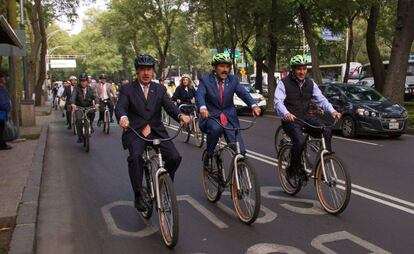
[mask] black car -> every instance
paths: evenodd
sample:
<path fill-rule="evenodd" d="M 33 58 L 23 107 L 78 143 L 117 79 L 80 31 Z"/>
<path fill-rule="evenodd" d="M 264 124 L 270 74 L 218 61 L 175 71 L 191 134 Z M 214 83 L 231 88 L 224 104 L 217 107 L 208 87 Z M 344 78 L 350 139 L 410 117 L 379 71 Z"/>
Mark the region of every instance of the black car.
<path fill-rule="evenodd" d="M 398 137 L 405 133 L 408 125 L 407 110 L 399 104 L 393 103 L 374 89 L 370 87 L 350 84 L 342 84 L 337 83 L 333 84 L 325 85 L 320 86 L 322 92 L 338 112 L 342 113 L 343 116 L 336 126 L 342 133 L 344 137 L 353 137 L 359 134 L 387 135 L 391 137 Z"/>

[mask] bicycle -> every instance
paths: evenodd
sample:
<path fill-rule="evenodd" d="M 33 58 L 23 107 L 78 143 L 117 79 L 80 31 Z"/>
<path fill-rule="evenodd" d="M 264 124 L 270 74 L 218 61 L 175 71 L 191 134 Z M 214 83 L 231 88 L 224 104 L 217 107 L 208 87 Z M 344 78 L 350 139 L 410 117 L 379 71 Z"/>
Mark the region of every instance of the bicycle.
<path fill-rule="evenodd" d="M 253 167 L 248 162 L 242 153 L 241 155 L 240 144 L 237 138 L 240 131 L 249 129 L 255 124 L 256 116 L 247 128 L 230 128 L 223 126 L 216 118 L 209 117 L 221 126 L 224 130 L 235 131 L 236 142 L 222 146 L 222 142 L 218 142 L 218 149 L 215 150 L 212 159 L 211 168 L 206 168 L 204 163 L 207 158 L 207 149 L 205 149 L 202 155 L 202 180 L 203 188 L 208 200 L 213 203 L 217 202 L 221 197 L 222 192 L 229 186 L 231 190 L 231 196 L 237 214 L 240 220 L 246 224 L 251 224 L 256 220 L 260 210 L 261 197 L 260 190 L 260 186 Z M 228 176 L 225 175 L 224 162 L 223 154 L 228 151 L 232 156 Z M 232 146 L 236 148 L 235 150 L 231 148 Z"/>
<path fill-rule="evenodd" d="M 170 117 L 167 112 L 163 109 L 162 108 L 161 115 L 162 122 L 168 126 L 170 126 L 171 121 L 170 118 Z"/>
<path fill-rule="evenodd" d="M 137 131 L 130 127 L 127 128 L 134 132 L 138 137 L 146 142 L 144 157 L 144 173 L 142 189 L 143 198 L 147 208 L 147 210 L 141 213 L 144 218 L 147 219 L 151 218 L 155 201 L 157 211 L 160 225 L 160 229 L 164 242 L 168 248 L 172 248 L 177 244 L 179 233 L 179 217 L 177 200 L 172 180 L 164 166 L 164 162 L 160 151 L 160 147 L 161 142 L 170 141 L 176 138 L 179 135 L 180 127 L 174 136 L 166 139 L 148 139 L 140 135 Z M 155 154 L 151 156 L 149 152 L 154 148 Z M 155 182 L 153 176 L 155 173 Z M 152 142 L 152 146 L 148 144 Z"/>
<path fill-rule="evenodd" d="M 290 154 L 292 146 L 292 142 L 286 142 L 280 149 L 278 156 L 278 174 L 282 189 L 286 193 L 292 195 L 297 194 L 310 178 L 313 178 L 318 198 L 325 211 L 331 214 L 336 215 L 342 213 L 346 208 L 350 200 L 351 190 L 351 178 L 349 173 L 346 168 L 345 164 L 335 155 L 327 150 L 324 136 L 322 135 L 320 139 L 310 139 L 309 132 L 305 130 L 306 136 L 305 148 L 301 159 L 306 175 L 306 179 L 304 183 L 299 177 L 295 176 L 293 180 L 288 177 L 286 170 L 290 165 Z M 332 128 L 337 123 L 336 119 L 333 124 L 328 126 L 314 126 L 301 119 L 295 119 L 306 125 L 321 134 L 325 128 Z M 317 152 L 312 164 L 311 152 Z"/>
<path fill-rule="evenodd" d="M 195 144 L 199 148 L 203 146 L 205 137 L 204 138 L 204 133 L 200 130 L 199 123 L 199 118 L 197 114 L 196 106 L 192 104 L 182 104 L 178 107 L 182 113 L 184 113 L 183 108 L 187 108 L 191 109 L 191 113 L 189 115 L 191 120 L 190 124 L 182 129 L 180 135 L 183 142 L 188 143 L 191 135 L 193 135 Z"/>
<path fill-rule="evenodd" d="M 110 124 L 110 115 L 109 106 L 108 106 L 110 101 L 108 98 L 107 100 L 103 100 L 105 106 L 104 111 L 103 129 L 103 131 L 104 133 L 109 134 Z"/>
<path fill-rule="evenodd" d="M 75 116 L 76 118 L 75 113 L 73 110 L 71 113 L 71 125 L 73 130 L 72 131 L 73 135 L 77 135 L 76 121 Z"/>
<path fill-rule="evenodd" d="M 90 148 L 90 142 L 91 128 L 91 124 L 88 115 L 89 112 L 95 111 L 95 108 L 93 107 L 81 107 L 79 106 L 76 108 L 82 112 L 82 120 L 81 118 L 82 128 L 83 144 L 83 148 L 84 146 L 86 152 L 89 152 Z M 76 128 L 75 124 L 73 127 Z"/>

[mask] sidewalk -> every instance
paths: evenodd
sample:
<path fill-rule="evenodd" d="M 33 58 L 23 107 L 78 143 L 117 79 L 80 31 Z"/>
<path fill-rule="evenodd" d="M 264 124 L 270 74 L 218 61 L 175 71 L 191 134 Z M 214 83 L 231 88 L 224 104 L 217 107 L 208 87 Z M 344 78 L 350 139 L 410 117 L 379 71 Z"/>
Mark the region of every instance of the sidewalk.
<path fill-rule="evenodd" d="M 36 107 L 36 126 L 32 127 L 20 127 L 20 135 L 21 139 L 14 141 L 16 142 L 9 143 L 14 149 L 0 151 L 0 254 L 5 254 L 7 252 L 13 230 L 15 227 L 17 218 L 19 213 L 19 209 L 22 209 L 21 204 L 24 192 L 30 181 L 30 177 L 32 170 L 36 163 L 36 156 L 39 157 L 38 150 L 44 148 L 40 138 L 42 132 L 44 137 L 47 132 L 48 124 L 54 114 L 50 114 L 51 109 L 49 105 L 44 107 Z"/>

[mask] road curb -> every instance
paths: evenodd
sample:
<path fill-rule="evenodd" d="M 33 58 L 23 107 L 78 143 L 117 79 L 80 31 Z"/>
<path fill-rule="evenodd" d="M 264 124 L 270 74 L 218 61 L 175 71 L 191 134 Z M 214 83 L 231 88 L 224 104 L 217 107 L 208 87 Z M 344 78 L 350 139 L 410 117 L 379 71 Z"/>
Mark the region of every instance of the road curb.
<path fill-rule="evenodd" d="M 23 193 L 22 199 L 19 205 L 17 216 L 15 229 L 14 229 L 10 245 L 9 254 L 31 254 L 35 253 L 36 232 L 37 224 L 40 190 L 44 159 L 45 150 L 47 142 L 47 138 L 49 126 L 45 125 L 42 129 L 37 147 L 36 148 L 32 163 L 30 172 Z"/>

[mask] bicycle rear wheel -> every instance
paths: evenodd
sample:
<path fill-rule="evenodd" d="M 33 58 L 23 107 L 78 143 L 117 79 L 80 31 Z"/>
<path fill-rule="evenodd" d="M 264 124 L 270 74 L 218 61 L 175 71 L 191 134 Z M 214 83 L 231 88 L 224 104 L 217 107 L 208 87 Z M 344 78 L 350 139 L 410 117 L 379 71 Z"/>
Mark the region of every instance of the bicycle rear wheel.
<path fill-rule="evenodd" d="M 243 222 L 247 224 L 252 224 L 256 220 L 260 210 L 260 206 L 261 202 L 260 186 L 254 170 L 252 166 L 245 160 L 239 160 L 237 163 L 237 171 L 234 169 L 233 174 L 231 189 L 232 197 L 236 212 L 237 212 L 239 219 Z M 239 180 L 240 189 L 237 188 L 236 177 L 236 173 Z"/>
<path fill-rule="evenodd" d="M 277 166 L 278 171 L 278 175 L 281 186 L 284 192 L 290 195 L 294 195 L 298 193 L 301 189 L 303 183 L 299 180 L 295 181 L 294 179 L 288 179 L 286 170 L 289 166 L 290 165 L 290 161 L 291 145 L 285 145 L 283 146 L 282 146 L 278 154 L 278 168 Z"/>
<path fill-rule="evenodd" d="M 204 134 L 200 129 L 199 124 L 199 120 L 200 119 L 196 118 L 194 120 L 194 135 L 195 145 L 200 148 L 201 147 L 203 146 L 204 142 Z"/>
<path fill-rule="evenodd" d="M 151 169 L 152 165 L 151 161 L 146 161 L 145 165 L 144 166 L 144 174 L 142 184 L 142 193 L 143 199 L 147 207 L 147 209 L 145 212 L 141 212 L 142 216 L 146 219 L 147 219 L 151 218 L 153 210 L 153 200 L 151 196 L 152 194 L 152 178 L 151 174 L 152 170 Z"/>
<path fill-rule="evenodd" d="M 322 167 L 322 162 L 319 162 L 315 174 L 315 180 L 317 195 L 322 206 L 327 212 L 334 215 L 339 214 L 344 211 L 348 204 L 350 199 L 351 193 L 351 178 L 349 173 L 346 168 L 344 163 L 337 157 L 331 154 L 324 156 L 324 165 L 326 174 L 324 175 Z"/>
<path fill-rule="evenodd" d="M 178 242 L 179 226 L 178 207 L 175 193 L 172 181 L 170 177 L 166 172 L 159 177 L 159 189 L 160 199 L 159 216 L 160 230 L 162 234 L 165 243 L 167 247 L 171 248 L 175 246 Z"/>
<path fill-rule="evenodd" d="M 274 140 L 274 144 L 276 153 L 277 155 L 280 149 L 284 143 L 290 142 L 290 139 L 284 131 L 282 127 L 282 125 L 280 125 L 277 129 L 275 133 Z"/>
<path fill-rule="evenodd" d="M 213 203 L 217 202 L 221 197 L 222 191 L 219 182 L 219 170 L 216 161 L 213 156 L 212 167 L 210 170 L 204 167 L 204 162 L 207 158 L 207 152 L 205 149 L 202 156 L 202 180 L 203 188 L 208 200 L 209 201 Z"/>

